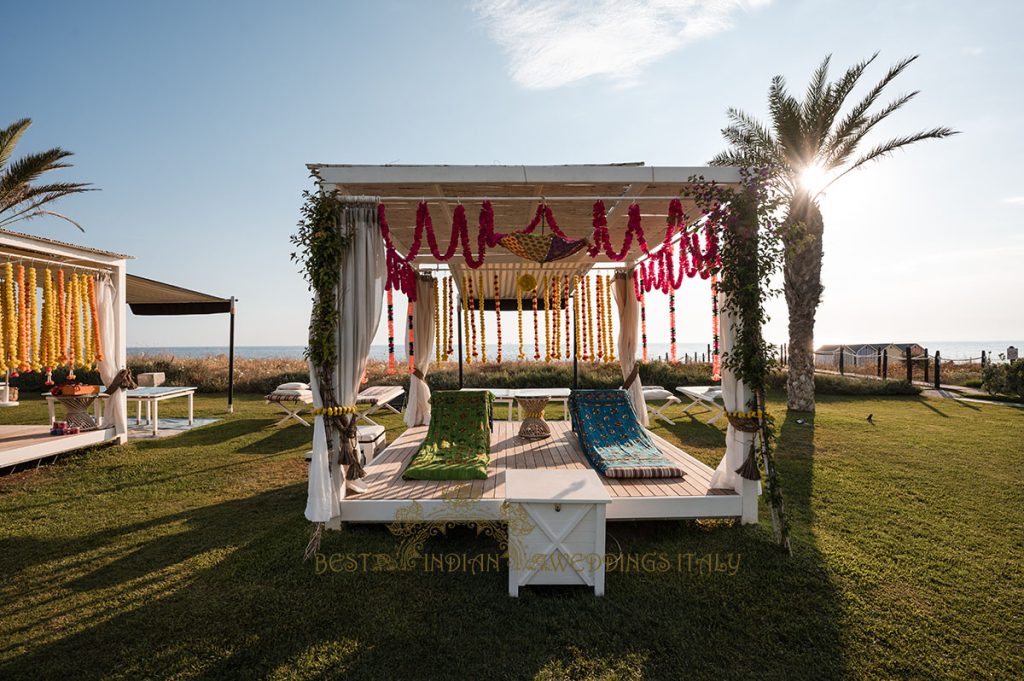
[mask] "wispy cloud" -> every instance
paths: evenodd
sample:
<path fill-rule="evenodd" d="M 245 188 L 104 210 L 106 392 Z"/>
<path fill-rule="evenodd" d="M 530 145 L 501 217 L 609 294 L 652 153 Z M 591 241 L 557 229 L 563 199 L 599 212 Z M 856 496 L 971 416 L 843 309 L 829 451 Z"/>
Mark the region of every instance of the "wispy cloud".
<path fill-rule="evenodd" d="M 1015 205 L 1024 205 L 1024 196 L 1013 196 L 1002 199 L 1002 203 L 1006 204 Z"/>
<path fill-rule="evenodd" d="M 737 12 L 768 4 L 769 0 L 481 0 L 475 6 L 476 14 L 484 21 L 491 36 L 509 55 L 512 80 L 527 88 L 541 89 L 558 87 L 593 76 L 606 76 L 624 85 L 635 81 L 643 67 L 692 42 L 731 29 Z"/>
<path fill-rule="evenodd" d="M 984 48 L 979 46 L 966 46 L 961 49 L 961 53 L 968 56 L 979 56 L 984 53 Z"/>

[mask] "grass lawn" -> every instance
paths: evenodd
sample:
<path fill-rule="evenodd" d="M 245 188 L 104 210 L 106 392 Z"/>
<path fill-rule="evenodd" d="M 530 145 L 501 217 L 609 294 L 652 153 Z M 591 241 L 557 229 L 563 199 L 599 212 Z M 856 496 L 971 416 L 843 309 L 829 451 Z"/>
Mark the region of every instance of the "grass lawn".
<path fill-rule="evenodd" d="M 774 548 L 766 506 L 759 527 L 677 521 L 609 524 L 609 545 L 636 554 L 738 556 L 738 571 L 702 575 L 691 571 L 609 573 L 604 599 L 581 589 L 525 589 L 518 600 L 507 597 L 507 572 L 331 572 L 320 575 L 300 559 L 310 531 L 304 520 L 306 451 L 312 430 L 297 424 L 275 429 L 277 413 L 254 397 L 241 397 L 233 417 L 175 438 L 108 448 L 0 479 L 0 678 L 302 678 L 602 679 L 931 678 L 1012 678 L 1024 668 L 1024 411 L 1003 406 L 910 397 L 860 398 L 821 397 L 814 423 L 802 425 L 777 402 L 773 405 L 781 426 L 779 465 L 794 536 L 794 557 L 784 557 Z M 677 426 L 655 430 L 714 466 L 725 444 L 721 428 L 684 415 Z M 324 552 L 389 553 L 398 541 L 382 526 L 351 526 L 324 536 Z M 472 554 L 497 550 L 490 540 L 463 528 L 430 540 L 428 551 Z M 0 422 L 45 422 L 45 404 L 27 401 L 15 409 L 0 410 Z M 195 404 L 199 416 L 222 416 L 224 398 L 203 396 Z M 389 441 L 402 431 L 399 419 L 385 416 Z M 171 401 L 160 412 L 173 417 L 185 406 Z"/>

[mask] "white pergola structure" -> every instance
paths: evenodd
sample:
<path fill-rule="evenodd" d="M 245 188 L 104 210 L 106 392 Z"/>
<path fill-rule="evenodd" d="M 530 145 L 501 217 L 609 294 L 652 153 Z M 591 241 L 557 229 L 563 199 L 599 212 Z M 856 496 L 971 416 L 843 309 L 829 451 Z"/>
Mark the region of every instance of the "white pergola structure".
<path fill-rule="evenodd" d="M 104 360 L 98 362 L 98 369 L 104 384 L 113 381 L 118 371 L 126 366 L 126 266 L 130 256 L 0 229 L 0 265 L 9 262 L 39 269 L 63 270 L 66 276 L 76 272 L 97 276 L 97 313 L 101 343 L 104 350 Z M 106 442 L 124 443 L 127 439 L 127 412 L 125 391 L 119 390 L 105 402 L 101 428 L 72 435 L 50 436 L 50 424 L 0 425 L 0 468 L 19 464 Z"/>
<path fill-rule="evenodd" d="M 661 241 L 668 202 L 679 198 L 691 222 L 702 214 L 691 195 L 694 176 L 727 187 L 740 188 L 741 170 L 727 167 L 656 167 L 637 164 L 535 166 L 441 166 L 312 164 L 308 167 L 322 189 L 359 208 L 360 217 L 347 224 L 354 241 L 341 266 L 339 289 L 342 324 L 338 331 L 339 404 L 351 404 L 379 318 L 385 278 L 382 237 L 375 207 L 384 204 L 391 238 L 399 252 L 407 252 L 414 240 L 417 207 L 427 202 L 441 249 L 445 251 L 456 205 L 465 206 L 475 253 L 476 213 L 485 200 L 493 205 L 495 231 L 509 234 L 527 227 L 541 202 L 551 208 L 560 228 L 571 238 L 591 238 L 594 201 L 605 202 L 610 240 L 618 250 L 627 230 L 627 210 L 638 204 L 651 241 Z M 423 379 L 413 375 L 407 431 L 368 467 L 366 478 L 346 486 L 342 467 L 327 458 L 326 439 L 318 448 L 315 434 L 307 518 L 336 527 L 342 522 L 390 522 L 414 502 L 425 515 L 443 512 L 454 484 L 402 481 L 401 473 L 425 435 L 429 392 Z M 728 428 L 726 453 L 715 471 L 654 435 L 658 447 L 690 471 L 681 482 L 667 479 L 619 481 L 603 478 L 613 498 L 606 515 L 610 519 L 737 517 L 746 523 L 756 522 L 760 484 L 737 474 L 751 447 L 754 435 Z M 614 261 L 602 252 L 591 258 L 584 250 L 567 259 L 541 265 L 522 259 L 498 246 L 490 249 L 480 269 L 488 282 L 497 273 L 503 297 L 514 296 L 515 279 L 523 271 L 539 275 L 551 270 L 585 272 L 591 267 L 614 268 L 626 275 L 616 280 L 615 298 L 619 312 L 618 356 L 625 380 L 637 363 L 638 312 L 629 274 L 645 255 L 635 245 L 622 261 Z M 554 452 L 537 450 L 531 455 L 508 448 L 493 452 L 507 426 L 496 424 L 492 444 L 493 472 L 487 481 L 472 481 L 473 512 L 482 518 L 498 518 L 504 498 L 503 465 L 514 466 L 510 457 L 521 455 L 538 467 L 585 465 L 571 433 L 562 433 Z M 434 257 L 425 243 L 411 264 L 422 273 L 448 267 L 457 283 L 467 268 L 460 247 L 453 258 L 443 263 Z M 433 320 L 433 304 L 425 300 L 415 306 L 417 343 L 416 356 L 432 356 Z M 728 410 L 745 409 L 750 395 L 726 367 L 723 371 L 723 397 Z M 721 352 L 730 352 L 734 324 L 727 307 L 721 306 Z M 640 382 L 635 380 L 629 390 L 638 416 L 647 423 Z"/>

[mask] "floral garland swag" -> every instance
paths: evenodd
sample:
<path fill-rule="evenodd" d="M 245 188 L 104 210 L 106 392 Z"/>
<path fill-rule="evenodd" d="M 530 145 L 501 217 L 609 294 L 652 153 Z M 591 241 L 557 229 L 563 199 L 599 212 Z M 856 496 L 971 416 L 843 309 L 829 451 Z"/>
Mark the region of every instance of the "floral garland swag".
<path fill-rule="evenodd" d="M 3 266 L 3 283 L 0 298 L 0 372 L 10 372 L 11 378 L 26 373 L 44 373 L 46 385 L 54 385 L 53 374 L 58 367 L 67 366 L 67 380 L 76 380 L 75 370 L 92 370 L 104 357 L 96 299 L 96 276 L 73 272 L 68 279 L 69 285 L 65 287 L 65 272 L 57 269 L 57 286 L 55 291 L 53 273 L 49 268 L 43 269 L 41 278 L 38 268 L 8 261 Z M 38 295 L 42 288 L 42 300 Z"/>

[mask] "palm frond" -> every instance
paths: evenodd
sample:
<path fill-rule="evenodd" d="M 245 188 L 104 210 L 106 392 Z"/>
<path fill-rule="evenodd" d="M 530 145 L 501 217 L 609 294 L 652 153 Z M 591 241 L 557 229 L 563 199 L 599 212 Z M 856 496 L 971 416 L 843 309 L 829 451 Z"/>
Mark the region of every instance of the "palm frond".
<path fill-rule="evenodd" d="M 879 111 L 866 118 L 860 128 L 854 133 L 850 135 L 837 146 L 829 149 L 825 164 L 827 168 L 832 169 L 837 168 L 846 163 L 864 138 L 875 126 L 906 104 L 919 94 L 919 90 L 902 95 L 888 104 Z"/>
<path fill-rule="evenodd" d="M 7 229 L 10 225 L 20 221 L 23 221 L 44 215 L 48 215 L 62 219 L 72 224 L 84 233 L 84 229 L 79 223 L 67 216 L 50 210 L 41 209 L 33 212 L 16 217 L 7 217 L 0 220 L 0 229 Z"/>
<path fill-rule="evenodd" d="M 829 182 L 826 188 L 842 177 L 856 169 L 872 161 L 878 160 L 889 155 L 899 149 L 918 142 L 931 139 L 942 139 L 961 133 L 948 127 L 937 127 L 932 129 L 892 139 L 873 148 L 855 161 L 839 175 Z"/>
<path fill-rule="evenodd" d="M 12 155 L 17 144 L 24 133 L 31 125 L 31 119 L 27 118 L 23 118 L 0 131 L 0 170 L 4 167 Z"/>
<path fill-rule="evenodd" d="M 772 119 L 776 139 L 781 151 L 782 162 L 792 168 L 801 166 L 804 162 L 803 153 L 804 146 L 802 138 L 803 129 L 800 103 L 786 91 L 785 79 L 781 76 L 774 76 L 769 91 L 769 109 Z"/>
<path fill-rule="evenodd" d="M 20 187 L 30 184 L 47 172 L 69 167 L 71 165 L 61 160 L 71 156 L 73 153 L 56 147 L 45 151 L 26 155 L 9 164 L 0 176 L 0 202 L 7 193 L 14 192 Z"/>
<path fill-rule="evenodd" d="M 867 112 L 879 98 L 886 87 L 912 63 L 918 59 L 918 55 L 914 55 L 900 61 L 896 64 L 890 67 L 886 75 L 876 85 L 872 87 L 862 100 L 854 106 L 833 130 L 825 144 L 826 148 L 831 150 L 845 143 L 850 137 L 855 136 L 860 128 L 865 124 Z"/>

